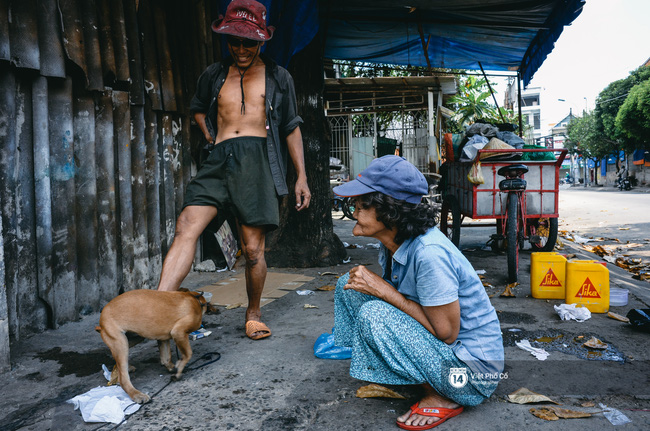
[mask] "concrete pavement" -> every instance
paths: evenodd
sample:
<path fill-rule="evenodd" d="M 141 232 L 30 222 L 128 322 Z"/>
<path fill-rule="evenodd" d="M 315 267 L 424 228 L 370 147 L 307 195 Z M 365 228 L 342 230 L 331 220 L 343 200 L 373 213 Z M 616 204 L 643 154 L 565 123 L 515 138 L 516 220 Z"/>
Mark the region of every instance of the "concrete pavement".
<path fill-rule="evenodd" d="M 137 369 L 131 378 L 136 387 L 154 396 L 153 400 L 116 429 L 126 430 L 396 430 L 395 418 L 418 399 L 414 388 L 391 387 L 409 399 L 355 398 L 356 389 L 368 383 L 349 378 L 347 360 L 324 360 L 313 357 L 313 343 L 320 334 L 331 331 L 333 323 L 333 291 L 318 291 L 306 297 L 292 292 L 263 307 L 263 318 L 273 331 L 271 338 L 255 342 L 244 337 L 244 308 L 220 309 L 219 314 L 204 316 L 204 326 L 214 332 L 209 337 L 192 342 L 194 360 L 209 352 L 219 352 L 221 360 L 185 373 L 181 381 L 169 384 L 169 374 L 159 365 L 156 344 L 152 340 L 131 348 L 130 361 Z M 560 300 L 541 300 L 530 298 L 529 275 L 530 253 L 521 255 L 520 285 L 515 288 L 516 298 L 499 297 L 506 284 L 506 256 L 475 248 L 465 253 L 476 269 L 486 269 L 487 291 L 501 319 L 506 353 L 506 375 L 494 395 L 484 404 L 469 409 L 436 429 L 499 430 L 589 430 L 614 428 L 600 412 L 589 418 L 545 421 L 532 415 L 528 409 L 541 406 L 508 403 L 506 395 L 522 387 L 551 397 L 565 408 L 597 412 L 599 402 L 622 411 L 633 422 L 616 428 L 632 430 L 650 429 L 650 367 L 648 345 L 650 334 L 638 332 L 617 321 L 595 313 L 587 322 L 561 321 L 552 307 Z M 112 368 L 113 360 L 94 328 L 99 314 L 23 340 L 13 348 L 13 371 L 0 376 L 0 430 L 115 430 L 115 424 L 86 424 L 66 400 L 106 383 L 101 371 L 102 363 Z M 303 274 L 314 279 L 299 288 L 312 290 L 335 283 L 338 275 L 361 263 L 377 270 L 376 250 L 366 246 L 376 240 L 351 237 L 352 220 L 335 220 L 335 230 L 343 241 L 364 247 L 348 250 L 351 262 L 331 267 L 300 269 L 270 269 L 270 271 Z M 625 315 L 630 308 L 648 308 L 650 301 L 650 283 L 633 280 L 624 270 L 611 267 L 611 284 L 630 289 L 630 301 L 626 307 L 612 307 L 612 311 Z M 183 285 L 193 290 L 233 275 L 227 273 L 191 273 Z M 536 340 L 551 353 L 547 361 L 540 361 L 514 345 L 520 339 Z M 593 335 L 611 345 L 606 355 L 587 355 L 579 340 Z M 566 246 L 585 259 L 588 253 L 570 244 Z M 596 407 L 581 407 L 586 402 L 594 402 Z M 304 308 L 306 302 L 319 308 Z"/>

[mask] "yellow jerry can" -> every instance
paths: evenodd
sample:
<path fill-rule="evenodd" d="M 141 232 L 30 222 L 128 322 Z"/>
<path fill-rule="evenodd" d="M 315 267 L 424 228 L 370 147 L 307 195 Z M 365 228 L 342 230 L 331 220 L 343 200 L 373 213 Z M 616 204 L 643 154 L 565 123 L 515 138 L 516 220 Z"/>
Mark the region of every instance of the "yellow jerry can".
<path fill-rule="evenodd" d="M 555 252 L 533 252 L 531 255 L 531 273 L 530 278 L 532 297 L 542 299 L 565 299 L 566 293 L 565 285 L 566 277 L 566 265 L 567 261 L 564 255 L 559 254 Z"/>
<path fill-rule="evenodd" d="M 601 262 L 592 260 L 572 260 L 567 262 L 566 267 L 566 294 L 565 301 L 567 304 L 576 303 L 588 308 L 592 313 L 606 313 L 609 308 L 610 293 L 609 280 L 609 272 L 606 266 L 605 262 Z"/>

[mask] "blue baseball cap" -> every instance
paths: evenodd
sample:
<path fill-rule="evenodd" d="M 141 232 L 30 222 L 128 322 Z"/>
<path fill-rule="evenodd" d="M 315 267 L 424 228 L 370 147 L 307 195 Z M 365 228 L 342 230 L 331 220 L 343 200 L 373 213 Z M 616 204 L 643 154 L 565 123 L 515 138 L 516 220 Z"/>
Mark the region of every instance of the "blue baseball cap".
<path fill-rule="evenodd" d="M 394 155 L 387 155 L 373 160 L 368 167 L 359 174 L 356 179 L 333 188 L 335 194 L 345 197 L 362 195 L 375 192 L 380 192 L 396 199 L 416 204 L 420 203 L 422 196 L 428 193 L 428 184 L 423 174 L 412 164 L 402 157 Z"/>

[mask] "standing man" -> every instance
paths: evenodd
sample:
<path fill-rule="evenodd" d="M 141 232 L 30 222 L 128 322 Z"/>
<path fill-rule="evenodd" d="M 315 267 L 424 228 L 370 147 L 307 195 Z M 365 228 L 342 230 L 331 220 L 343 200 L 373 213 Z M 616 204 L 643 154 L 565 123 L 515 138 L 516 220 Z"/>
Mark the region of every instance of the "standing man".
<path fill-rule="evenodd" d="M 266 232 L 279 226 L 278 196 L 288 195 L 286 180 L 287 158 L 291 158 L 297 174 L 295 187 L 296 207 L 298 211 L 308 208 L 311 196 L 307 183 L 304 161 L 302 137 L 299 126 L 302 120 L 297 114 L 296 97 L 292 78 L 288 72 L 260 53 L 261 46 L 272 37 L 274 28 L 266 25 L 266 8 L 255 0 L 233 0 L 228 6 L 225 17 L 212 22 L 212 31 L 225 35 L 231 57 L 209 66 L 199 78 L 196 93 L 191 102 L 190 108 L 207 141 L 214 146 L 208 158 L 187 188 L 184 207 L 177 221 L 174 241 L 164 261 L 158 290 L 177 290 L 191 268 L 197 240 L 210 221 L 219 213 L 229 211 L 238 219 L 242 250 L 246 263 L 245 273 L 248 304 L 246 315 L 246 335 L 255 340 L 271 336 L 271 331 L 261 320 L 260 302 L 267 271 L 264 253 Z"/>

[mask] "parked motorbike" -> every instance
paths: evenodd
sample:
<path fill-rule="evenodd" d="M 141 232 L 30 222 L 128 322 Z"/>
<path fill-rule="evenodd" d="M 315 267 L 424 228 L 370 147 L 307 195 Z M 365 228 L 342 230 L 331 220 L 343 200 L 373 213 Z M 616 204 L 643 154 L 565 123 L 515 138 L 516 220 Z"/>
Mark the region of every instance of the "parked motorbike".
<path fill-rule="evenodd" d="M 627 177 L 622 177 L 617 179 L 619 190 L 623 191 L 624 190 L 631 190 L 631 183 L 630 178 L 626 176 Z"/>

